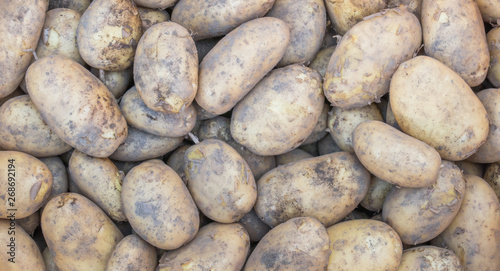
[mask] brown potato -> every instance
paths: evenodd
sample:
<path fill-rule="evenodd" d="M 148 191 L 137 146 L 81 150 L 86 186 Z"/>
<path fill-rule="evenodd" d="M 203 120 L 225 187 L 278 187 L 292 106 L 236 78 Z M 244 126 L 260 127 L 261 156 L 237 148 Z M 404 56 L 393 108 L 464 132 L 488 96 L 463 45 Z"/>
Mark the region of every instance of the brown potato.
<path fill-rule="evenodd" d="M 134 0 L 134 3 L 138 5 L 138 6 L 155 9 L 165 9 L 174 5 L 178 0 Z"/>
<path fill-rule="evenodd" d="M 155 248 L 140 238 L 138 235 L 133 234 L 127 236 L 120 241 L 116 246 L 107 263 L 106 271 L 141 270 L 148 271 L 153 271 L 157 265 L 157 257 Z"/>
<path fill-rule="evenodd" d="M 323 107 L 323 109 L 318 121 L 312 132 L 301 145 L 305 145 L 313 143 L 318 141 L 324 137 L 328 132 L 328 120 L 329 112 L 331 108 L 330 107 L 326 102 Z"/>
<path fill-rule="evenodd" d="M 497 196 L 500 200 L 500 162 L 496 162 L 498 163 L 493 163 L 488 166 L 484 174 L 484 180 L 490 185 Z"/>
<path fill-rule="evenodd" d="M 388 8 L 395 8 L 400 6 L 401 5 L 405 5 L 408 9 L 411 12 L 420 19 L 421 15 L 422 3 L 423 0 L 388 0 L 387 3 Z"/>
<path fill-rule="evenodd" d="M 3 252 L 0 257 L 0 263 L 2 267 L 2 270 L 16 271 L 37 270 L 45 270 L 44 260 L 41 253 L 34 240 L 14 221 L 0 219 L 0 242 L 5 246 Z"/>
<path fill-rule="evenodd" d="M 294 162 L 313 157 L 312 155 L 301 149 L 295 149 L 291 151 L 277 156 L 275 157 L 277 166 L 283 165 Z"/>
<path fill-rule="evenodd" d="M 361 206 L 370 211 L 376 212 L 380 212 L 382 210 L 383 204 L 387 195 L 393 186 L 393 185 L 375 176 L 371 176 L 371 180 L 369 188 L 367 193 L 363 200 L 360 202 Z"/>
<path fill-rule="evenodd" d="M 92 0 L 48 0 L 49 2 L 49 10 L 60 8 L 66 8 L 71 9 L 77 11 L 81 14 L 83 14 L 90 4 Z"/>
<path fill-rule="evenodd" d="M 365 17 L 378 12 L 385 8 L 387 1 L 381 0 L 369 1 L 371 0 L 345 0 L 341 1 L 333 0 L 326 0 L 325 3 L 328 15 L 332 23 L 335 30 L 339 35 L 343 35 L 350 29 L 359 22 Z"/>
<path fill-rule="evenodd" d="M 413 248 L 404 251 L 402 257 L 401 263 L 399 267 L 398 271 L 424 271 L 428 270 L 457 271 L 462 271 L 463 269 L 459 259 L 452 251 L 448 249 L 431 246 L 421 246 Z"/>
<path fill-rule="evenodd" d="M 172 152 L 170 156 L 166 162 L 166 166 L 167 165 L 173 169 L 179 176 L 186 185 L 187 185 L 187 180 L 184 169 L 184 159 L 185 153 L 190 146 L 191 148 L 191 145 L 184 145 L 179 147 L 174 151 Z"/>
<path fill-rule="evenodd" d="M 107 71 L 94 68 L 91 68 L 91 72 L 104 84 L 113 95 L 117 99 L 121 97 L 125 92 L 125 91 L 129 89 L 129 85 L 133 82 L 133 70 L 131 66 L 130 68 L 120 71 Z"/>
<path fill-rule="evenodd" d="M 250 241 L 255 242 L 259 242 L 271 229 L 268 225 L 263 222 L 257 215 L 253 209 L 252 209 L 240 219 L 239 223 L 245 228 L 249 235 L 250 239 Z"/>
<path fill-rule="evenodd" d="M 170 21 L 170 16 L 168 12 L 166 10 L 137 7 L 142 24 L 142 32 L 144 33 L 152 26 L 159 23 L 163 22 Z"/>
<path fill-rule="evenodd" d="M 314 69 L 319 72 L 323 79 L 325 77 L 326 71 L 330 60 L 332 55 L 336 48 L 336 46 L 332 46 L 321 49 L 320 51 L 319 51 L 309 65 L 310 68 Z"/>
<path fill-rule="evenodd" d="M 487 36 L 487 42 L 490 55 L 490 67 L 488 71 L 487 77 L 490 82 L 496 87 L 500 87 L 500 27 L 496 27 L 488 32 Z"/>
<path fill-rule="evenodd" d="M 40 215 L 39 211 L 37 211 L 29 216 L 21 219 L 16 219 L 16 221 L 17 225 L 23 228 L 26 233 L 32 236 L 37 227 L 40 225 Z"/>

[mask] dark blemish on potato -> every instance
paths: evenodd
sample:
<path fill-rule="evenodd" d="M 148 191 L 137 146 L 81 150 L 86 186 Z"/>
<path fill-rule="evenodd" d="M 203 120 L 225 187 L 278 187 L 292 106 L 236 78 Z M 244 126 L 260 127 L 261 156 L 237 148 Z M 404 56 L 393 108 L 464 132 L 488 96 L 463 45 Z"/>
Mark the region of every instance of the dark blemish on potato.
<path fill-rule="evenodd" d="M 40 190 L 42 184 L 41 182 L 37 182 L 31 187 L 30 192 L 30 200 L 33 201 L 36 197 L 38 193 Z"/>
<path fill-rule="evenodd" d="M 278 261 L 281 254 L 279 251 L 276 251 L 272 250 L 270 251 L 269 251 L 262 256 L 260 262 L 265 265 L 266 269 L 270 269 L 274 267 L 277 261 Z"/>
<path fill-rule="evenodd" d="M 454 237 L 458 237 L 457 236 L 462 234 L 466 232 L 465 231 L 463 228 L 457 227 L 454 232 L 453 235 Z"/>

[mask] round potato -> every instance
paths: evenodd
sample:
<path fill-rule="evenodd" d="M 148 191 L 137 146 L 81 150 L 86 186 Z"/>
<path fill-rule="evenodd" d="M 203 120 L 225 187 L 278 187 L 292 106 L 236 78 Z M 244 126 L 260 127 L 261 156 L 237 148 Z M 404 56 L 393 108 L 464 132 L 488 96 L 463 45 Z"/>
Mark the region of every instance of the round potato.
<path fill-rule="evenodd" d="M 386 0 L 377 0 L 373 1 L 367 0 L 345 0 L 341 1 L 333 0 L 326 0 L 325 3 L 328 14 L 329 17 L 337 34 L 343 35 L 350 29 L 359 22 L 365 17 L 378 12 L 386 7 Z"/>
<path fill-rule="evenodd" d="M 423 0 L 388 0 L 386 5 L 390 8 L 395 8 L 400 6 L 401 5 L 405 5 L 408 9 L 411 12 L 420 19 L 421 15 L 422 3 Z"/>
<path fill-rule="evenodd" d="M 134 3 L 138 5 L 138 6 L 155 9 L 159 9 L 161 10 L 165 9 L 174 5 L 178 0 L 134 0 Z"/>
<path fill-rule="evenodd" d="M 90 4 L 92 0 L 48 0 L 49 2 L 49 10 L 60 8 L 66 8 L 74 10 L 80 13 L 81 14 L 83 14 Z"/>
<path fill-rule="evenodd" d="M 370 211 L 376 212 L 380 212 L 382 210 L 383 204 L 387 195 L 393 186 L 393 185 L 375 176 L 372 175 L 370 184 L 369 189 L 364 199 L 360 202 L 361 206 Z"/>
<path fill-rule="evenodd" d="M 484 180 L 490 185 L 497 196 L 500 200 L 500 162 L 496 162 L 498 163 L 493 163 L 488 166 L 484 174 Z"/>
<path fill-rule="evenodd" d="M 170 16 L 166 10 L 139 7 L 137 8 L 139 13 L 139 14 L 142 24 L 142 31 L 143 33 L 147 31 L 150 27 L 156 24 L 168 21 L 170 21 Z"/>
<path fill-rule="evenodd" d="M 133 82 L 133 69 L 129 68 L 121 71 L 107 71 L 94 68 L 91 69 L 92 74 L 97 77 L 100 81 L 104 83 L 104 84 L 113 95 L 117 99 L 121 97 L 125 92 L 125 91 L 129 89 L 129 85 Z"/>
<path fill-rule="evenodd" d="M 40 271 L 45 270 L 45 265 L 43 257 L 38 247 L 33 239 L 14 221 L 0 219 L 0 241 L 5 247 L 3 252 L 0 257 L 0 263 L 3 270 L 16 271 L 26 271 L 24 270 Z"/>
<path fill-rule="evenodd" d="M 448 249 L 431 246 L 421 246 L 413 248 L 404 251 L 402 257 L 401 263 L 399 267 L 398 271 L 424 271 L 428 270 L 457 271 L 462 271 L 463 269 L 459 259 L 452 251 Z"/>
<path fill-rule="evenodd" d="M 138 235 L 133 234 L 127 236 L 120 241 L 116 246 L 107 263 L 106 270 L 111 271 L 136 270 L 153 271 L 157 264 L 157 257 L 155 248 L 140 238 Z"/>
<path fill-rule="evenodd" d="M 39 211 L 37 211 L 29 216 L 21 219 L 16 219 L 16 224 L 23 228 L 26 233 L 32 236 L 33 236 L 34 232 L 39 225 L 40 225 L 40 215 Z"/>
<path fill-rule="evenodd" d="M 253 209 L 252 209 L 240 219 L 239 223 L 245 228 L 249 235 L 250 239 L 250 241 L 254 242 L 258 242 L 269 232 L 271 228 L 260 219 L 257 215 Z"/>
<path fill-rule="evenodd" d="M 312 132 L 301 145 L 305 145 L 317 142 L 325 136 L 328 132 L 328 117 L 329 115 L 330 107 L 326 102 L 323 107 L 323 109 L 318 121 Z"/>
<path fill-rule="evenodd" d="M 178 147 L 176 150 L 171 153 L 166 163 L 166 165 L 167 165 L 173 169 L 179 176 L 186 185 L 187 185 L 187 180 L 184 169 L 184 157 L 187 150 L 192 145 L 185 145 Z"/>
<path fill-rule="evenodd" d="M 319 72 L 323 79 L 325 77 L 326 71 L 330 60 L 332 55 L 336 48 L 336 46 L 332 46 L 321 49 L 320 51 L 319 51 L 309 65 L 310 68 L 314 69 Z"/>
<path fill-rule="evenodd" d="M 488 32 L 487 36 L 487 42 L 490 55 L 490 67 L 488 71 L 487 77 L 490 82 L 496 87 L 500 87 L 500 27 L 496 27 Z"/>
<path fill-rule="evenodd" d="M 312 155 L 301 149 L 295 149 L 291 151 L 277 156 L 275 157 L 277 166 L 283 165 L 294 162 L 313 157 Z"/>

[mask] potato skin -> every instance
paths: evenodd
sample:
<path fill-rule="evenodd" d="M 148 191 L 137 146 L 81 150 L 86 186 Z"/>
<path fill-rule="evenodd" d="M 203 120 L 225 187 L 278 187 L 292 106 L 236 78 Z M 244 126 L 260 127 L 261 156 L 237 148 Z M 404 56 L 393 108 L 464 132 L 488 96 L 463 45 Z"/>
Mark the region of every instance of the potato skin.
<path fill-rule="evenodd" d="M 486 37 L 489 51 L 490 55 L 490 67 L 488 71 L 487 77 L 490 82 L 496 87 L 500 87 L 500 27 L 496 27 L 489 31 Z"/>
<path fill-rule="evenodd" d="M 30 235 L 33 236 L 34 232 L 36 229 L 40 224 L 40 215 L 39 211 L 34 212 L 36 213 L 31 214 L 31 215 L 21 219 L 16 219 L 16 222 L 18 226 L 22 227 L 25 232 Z"/>
<path fill-rule="evenodd" d="M 498 163 L 493 163 L 491 164 L 487 167 L 483 177 L 485 181 L 489 184 L 494 191 L 498 198 L 500 199 L 500 162 L 496 162 Z"/>
<path fill-rule="evenodd" d="M 420 246 L 414 248 L 408 249 L 403 252 L 402 259 L 398 271 L 423 271 L 427 270 L 446 271 L 460 271 L 464 270 L 458 258 L 454 253 L 454 252 L 448 249 L 431 246 Z"/>
<path fill-rule="evenodd" d="M 325 136 L 328 132 L 327 130 L 328 126 L 328 119 L 329 113 L 331 108 L 330 108 L 329 104 L 326 103 L 323 105 L 323 109 L 320 116 L 318 121 L 312 132 L 301 145 L 305 145 L 317 142 Z"/>
<path fill-rule="evenodd" d="M 490 59 L 483 22 L 479 9 L 475 1 L 471 0 L 448 1 L 446 0 L 423 0 L 421 20 L 422 24 L 424 47 L 426 55 L 434 58 L 440 61 L 460 75 L 470 87 L 477 86 L 483 82 L 486 77 Z M 475 41 L 472 47 L 470 42 Z"/>
<path fill-rule="evenodd" d="M 48 0 L 49 2 L 49 10 L 55 9 L 58 8 L 66 8 L 74 10 L 80 13 L 81 14 L 83 14 L 90 4 L 92 0 Z"/>
<path fill-rule="evenodd" d="M 17 224 L 8 220 L 0 219 L 0 242 L 5 245 L 4 252 L 0 257 L 0 263 L 3 269 L 11 271 L 16 271 L 33 270 L 31 271 L 45 270 L 45 265 L 44 260 L 40 251 L 34 240 Z M 15 238 L 14 242 L 15 246 L 14 255 L 8 255 L 12 248 L 8 246 L 12 243 L 12 238 Z M 12 228 L 14 228 L 15 233 L 10 234 Z M 14 263 L 8 260 L 13 257 Z"/>
<path fill-rule="evenodd" d="M 492 0 L 476 0 L 476 2 L 481 13 L 482 18 L 484 22 L 489 23 L 496 23 L 500 18 L 500 7 L 497 2 L 498 1 Z"/>
<path fill-rule="evenodd" d="M 323 78 L 325 77 L 326 71 L 331 57 L 336 48 L 336 46 L 332 46 L 321 49 L 320 51 L 319 51 L 309 65 L 309 67 L 318 71 L 322 77 Z"/>
<path fill-rule="evenodd" d="M 401 260 L 403 246 L 399 237 L 395 231 L 388 225 L 383 222 L 365 219 L 359 219 L 339 223 L 330 227 L 327 229 L 330 240 L 330 248 L 332 252 L 329 259 L 328 270 L 334 271 L 337 270 L 381 270 L 396 271 Z"/>
<path fill-rule="evenodd" d="M 234 107 L 231 122 L 231 134 L 233 139 L 253 152 L 260 155 L 279 155 L 296 148 L 311 134 L 315 127 L 323 110 L 324 97 L 321 91 L 321 77 L 315 70 L 299 65 L 291 65 L 273 71 L 265 78 L 244 98 Z"/>
<path fill-rule="evenodd" d="M 381 0 L 369 1 L 371 0 L 344 0 L 340 1 L 334 0 L 326 0 L 325 3 L 328 14 L 329 17 L 337 34 L 343 35 L 350 29 L 359 22 L 365 17 L 378 12 L 385 8 L 387 1 Z"/>
<path fill-rule="evenodd" d="M 325 270 L 327 266 L 330 253 L 329 244 L 329 238 L 326 229 L 317 219 L 309 217 L 297 217 L 275 227 L 260 241 L 250 256 L 243 270 L 245 271 L 260 270 L 305 270 L 316 271 Z"/>
<path fill-rule="evenodd" d="M 401 63 L 411 58 L 421 44 L 422 31 L 418 19 L 404 7 L 388 10 L 372 16 L 357 24 L 343 36 L 331 58 L 324 79 L 323 87 L 326 98 L 335 106 L 345 109 L 350 109 L 364 106 L 376 101 L 389 91 L 389 85 L 393 74 Z M 360 54 L 364 57 L 359 58 Z"/>
<path fill-rule="evenodd" d="M 170 21 L 170 16 L 167 11 L 163 10 L 153 9 L 149 8 L 137 7 L 142 24 L 142 32 L 144 33 L 152 26 L 156 24 L 168 21 Z"/>
<path fill-rule="evenodd" d="M 52 157 L 40 158 L 39 160 L 45 164 L 50 170 L 53 177 L 53 183 L 51 193 L 44 204 L 45 205 L 48 201 L 48 200 L 57 195 L 67 192 L 69 187 L 68 175 L 66 167 L 60 158 L 56 156 L 57 157 Z"/>
<path fill-rule="evenodd" d="M 403 132 L 424 142 L 437 150 L 443 159 L 454 161 L 464 160 L 474 153 L 486 140 L 489 130 L 489 123 L 487 112 L 481 102 L 462 78 L 446 66 L 435 59 L 425 56 L 418 56 L 400 65 L 392 77 L 390 89 L 390 104 L 396 120 Z"/>
<path fill-rule="evenodd" d="M 2 41 L 0 44 L 0 69 L 3 73 L 0 77 L 0 98 L 8 95 L 15 91 L 21 82 L 29 65 L 33 57 L 32 53 L 25 50 L 31 49 L 35 50 L 41 33 L 45 18 L 48 5 L 48 0 L 29 0 L 27 1 L 13 0 L 11 1 L 2 1 L 2 8 L 0 12 L 0 32 L 2 36 Z"/>
<path fill-rule="evenodd" d="M 401 5 L 405 5 L 411 13 L 413 13 L 416 17 L 420 19 L 423 0 L 388 0 L 387 3 L 388 8 L 395 8 L 400 6 Z"/>
<path fill-rule="evenodd" d="M 134 234 L 131 234 L 122 239 L 116 246 L 107 263 L 106 271 L 140 270 L 149 271 L 153 271 L 157 264 L 157 257 L 155 248 L 143 240 L 138 236 Z"/>
<path fill-rule="evenodd" d="M 134 231 L 143 239 L 150 244 L 161 249 L 171 250 L 179 247 L 193 239 L 198 231 L 199 223 L 198 210 L 188 190 L 178 175 L 171 168 L 167 166 L 160 160 L 155 159 L 144 162 L 130 170 L 123 181 L 122 192 L 122 198 L 124 205 L 125 214 Z"/>
<path fill-rule="evenodd" d="M 148 8 L 157 9 L 165 9 L 174 5 L 178 0 L 134 0 L 134 3 L 139 6 Z"/>
<path fill-rule="evenodd" d="M 360 202 L 361 206 L 370 211 L 378 212 L 382 209 L 385 199 L 387 195 L 390 191 L 393 185 L 377 177 L 372 175 L 370 184 L 369 189 L 364 199 Z"/>
<path fill-rule="evenodd" d="M 174 150 L 170 155 L 168 159 L 165 163 L 175 171 L 186 185 L 187 185 L 187 180 L 184 169 L 184 157 L 185 153 L 190 146 L 191 148 L 191 145 L 182 145 Z"/>
<path fill-rule="evenodd" d="M 289 152 L 276 156 L 276 162 L 277 166 L 283 165 L 294 162 L 313 157 L 312 155 L 301 149 L 297 148 Z"/>
<path fill-rule="evenodd" d="M 315 217 L 327 227 L 339 221 L 352 211 L 366 195 L 369 186 L 370 174 L 361 164 L 354 155 L 344 152 L 340 152 L 307 159 L 277 167 L 264 175 L 257 183 L 258 198 L 254 208 L 258 216 L 267 224 L 273 227 L 294 217 L 307 216 Z"/>
<path fill-rule="evenodd" d="M 125 91 L 129 89 L 129 85 L 133 82 L 133 70 L 131 66 L 130 68 L 120 71 L 108 71 L 92 68 L 91 69 L 92 74 L 97 77 L 100 81 L 104 83 L 104 84 L 113 95 L 117 99 L 121 97 L 125 92 Z"/>
<path fill-rule="evenodd" d="M 290 32 L 284 21 L 275 18 L 268 17 L 257 19 L 244 23 L 221 39 L 217 44 L 205 57 L 199 65 L 199 88 L 195 99 L 198 104 L 208 112 L 220 115 L 227 112 L 251 90 L 280 60 L 283 56 L 290 40 Z"/>
<path fill-rule="evenodd" d="M 54 262 L 52 253 L 48 247 L 45 247 L 45 248 L 42 253 L 43 258 L 45 263 L 46 269 L 48 271 L 59 271 L 59 270 Z"/>

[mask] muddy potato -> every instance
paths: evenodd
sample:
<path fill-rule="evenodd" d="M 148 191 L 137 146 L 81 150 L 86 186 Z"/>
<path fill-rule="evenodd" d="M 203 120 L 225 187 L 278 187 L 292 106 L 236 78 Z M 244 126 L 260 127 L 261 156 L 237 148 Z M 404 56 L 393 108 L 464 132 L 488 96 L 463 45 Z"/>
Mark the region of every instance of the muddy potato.
<path fill-rule="evenodd" d="M 165 164 L 169 166 L 170 167 L 177 173 L 184 183 L 185 184 L 187 184 L 187 180 L 184 169 L 184 157 L 185 153 L 190 146 L 191 148 L 191 145 L 184 145 L 179 147 L 174 151 L 172 153 Z"/>
<path fill-rule="evenodd" d="M 0 147 L 5 150 L 12 150 L 21 151 L 37 157 L 43 157 L 59 155 L 73 148 L 64 142 L 61 138 L 57 136 L 45 122 L 34 104 L 28 95 L 22 95 L 11 99 L 5 103 L 0 108 L 0 135 Z"/>
<path fill-rule="evenodd" d="M 382 0 L 369 1 L 371 0 L 345 0 L 341 1 L 331 0 L 326 0 L 325 3 L 328 14 L 329 17 L 337 34 L 343 35 L 350 29 L 359 22 L 363 20 L 363 18 L 367 16 L 378 12 L 386 8 L 386 1 Z"/>
<path fill-rule="evenodd" d="M 138 235 L 133 234 L 127 236 L 120 241 L 116 246 L 107 263 L 106 270 L 109 271 L 136 270 L 153 271 L 157 265 L 157 257 L 155 248 L 140 238 Z"/>
<path fill-rule="evenodd" d="M 445 65 L 434 59 L 426 56 L 419 56 L 400 65 L 391 81 L 390 92 L 390 104 L 397 122 L 403 132 L 424 142 L 437 150 L 443 159 L 454 161 L 464 160 L 474 153 L 486 140 L 489 130 L 489 121 L 486 110 L 478 98 L 462 78 Z"/>
<path fill-rule="evenodd" d="M 81 14 L 83 14 L 88 7 L 92 1 L 93 0 L 48 0 L 49 4 L 49 10 L 60 8 L 66 8 L 74 10 L 80 13 Z"/>
<path fill-rule="evenodd" d="M 160 160 L 148 160 L 130 170 L 123 181 L 122 192 L 122 198 L 124 205 L 125 214 L 134 231 L 143 239 L 150 244 L 158 248 L 169 250 L 178 248 L 193 239 L 198 231 L 199 223 L 198 210 L 188 190 L 178 175 L 169 167 Z"/>
<path fill-rule="evenodd" d="M 328 114 L 331 108 L 330 107 L 327 103 L 325 103 L 321 114 L 317 123 L 311 134 L 310 134 L 302 144 L 303 145 L 311 144 L 312 143 L 317 142 L 325 136 L 328 132 L 328 118 L 329 114 Z"/>
<path fill-rule="evenodd" d="M 59 271 L 59 270 L 54 262 L 52 253 L 48 247 L 47 247 L 43 250 L 42 254 L 45 264 L 46 270 L 49 271 Z"/>
<path fill-rule="evenodd" d="M 268 225 L 263 222 L 257 215 L 253 209 L 252 209 L 240 219 L 239 223 L 245 228 L 249 235 L 250 239 L 250 241 L 255 242 L 259 242 L 271 229 Z"/>
<path fill-rule="evenodd" d="M 483 21 L 478 7 L 476 1 L 468 0 L 451 1 L 443 0 L 423 0 L 421 20 L 422 26 L 424 47 L 426 55 L 436 59 L 450 68 L 462 77 L 468 85 L 472 87 L 477 86 L 483 82 L 486 77 L 489 65 L 490 59 Z M 475 46 L 471 46 L 472 39 Z"/>
<path fill-rule="evenodd" d="M 111 71 L 117 71 L 124 70 L 131 66 L 134 60 L 134 55 L 137 44 L 142 34 L 141 28 L 142 24 L 136 5 L 130 0 L 93 0 L 81 17 L 77 32 L 77 42 L 80 54 L 84 61 L 91 66 L 95 68 Z"/>
<path fill-rule="evenodd" d="M 490 55 L 490 67 L 488 71 L 487 77 L 492 84 L 496 87 L 500 87 L 500 27 L 496 27 L 488 32 L 487 36 L 487 42 Z"/>
<path fill-rule="evenodd" d="M 220 115 L 229 111 L 281 60 L 289 43 L 290 37 L 290 32 L 284 21 L 275 18 L 268 17 L 257 19 L 244 23 L 221 39 L 217 44 L 205 57 L 199 66 L 199 88 L 195 99 L 198 104 L 208 112 Z"/>
<path fill-rule="evenodd" d="M 370 179 L 370 174 L 361 164 L 354 155 L 344 152 L 340 152 L 302 160 L 275 168 L 264 175 L 257 183 L 258 198 L 254 208 L 258 216 L 267 224 L 273 227 L 294 217 L 307 216 L 315 217 L 327 227 L 339 221 L 356 208 L 368 191 Z"/>
<path fill-rule="evenodd" d="M 496 162 L 498 163 L 493 163 L 489 165 L 486 169 L 486 171 L 484 174 L 484 180 L 490 185 L 497 196 L 500 200 L 500 162 Z"/>
<path fill-rule="evenodd" d="M 326 269 L 328 262 L 328 258 L 330 254 L 328 233 L 325 228 L 317 219 L 309 217 L 298 217 L 281 224 L 269 231 L 259 243 L 250 256 L 243 270 L 245 271 L 258 270 L 306 270 L 313 271 Z"/>
<path fill-rule="evenodd" d="M 312 158 L 313 156 L 305 151 L 301 149 L 295 149 L 291 151 L 280 155 L 275 156 L 277 166 L 283 165 L 294 162 L 299 161 L 303 159 Z"/>
<path fill-rule="evenodd" d="M 40 251 L 34 240 L 20 227 L 13 221 L 0 219 L 0 241 L 5 247 L 3 252 L 0 257 L 0 262 L 3 270 L 16 271 L 23 271 L 27 270 L 34 271 L 41 271 L 45 270 L 45 265 L 44 260 Z"/>
<path fill-rule="evenodd" d="M 454 253 L 454 252 L 448 249 L 431 246 L 421 246 L 409 249 L 408 249 L 403 252 L 401 263 L 399 267 L 398 271 L 423 271 L 427 270 L 456 271 L 462 271 L 463 268 L 458 257 Z"/>
<path fill-rule="evenodd" d="M 372 175 L 370 185 L 367 193 L 363 200 L 360 202 L 361 206 L 370 211 L 376 212 L 380 212 L 383 206 L 384 201 L 387 195 L 393 186 L 393 185 L 377 177 Z"/>
<path fill-rule="evenodd" d="M 143 33 L 147 31 L 150 27 L 156 24 L 163 22 L 170 21 L 170 16 L 166 10 L 137 7 L 142 24 L 142 31 Z"/>
<path fill-rule="evenodd" d="M 50 170 L 53 177 L 53 183 L 51 193 L 48 198 L 44 204 L 45 205 L 48 200 L 57 195 L 67 192 L 69 187 L 68 176 L 66 167 L 62 161 L 59 157 L 55 156 L 56 157 L 50 157 L 42 158 L 38 159 L 45 164 Z"/>
<path fill-rule="evenodd" d="M 129 68 L 121 71 L 107 71 L 94 68 L 91 68 L 91 72 L 105 85 L 115 98 L 120 98 L 129 87 L 129 86 L 133 81 L 133 69 Z"/>
<path fill-rule="evenodd" d="M 372 16 L 357 24 L 343 36 L 336 48 L 330 60 L 324 80 L 323 88 L 326 98 L 335 106 L 347 109 L 362 107 L 377 101 L 389 91 L 389 85 L 393 74 L 401 63 L 413 57 L 416 50 L 420 47 L 422 31 L 418 19 L 405 8 L 390 9 Z"/>
<path fill-rule="evenodd" d="M 48 202 L 42 214 L 41 223 L 42 231 L 48 246 L 51 251 L 55 263 L 60 270 L 104 270 L 108 260 L 112 253 L 114 248 L 122 239 L 123 235 L 119 230 L 100 208 L 84 196 L 74 193 L 64 193 L 55 197 Z"/>
<path fill-rule="evenodd" d="M 324 136 L 321 140 L 317 142 L 318 144 L 318 149 L 319 155 L 323 155 L 342 151 L 337 145 L 330 134 L 328 132 L 328 134 Z"/>
<path fill-rule="evenodd" d="M 326 72 L 331 56 L 335 50 L 337 46 L 332 46 L 321 49 L 320 51 L 319 51 L 309 65 L 309 67 L 318 71 L 322 77 L 323 79 L 325 76 Z"/>
<path fill-rule="evenodd" d="M 401 5 L 405 5 L 408 9 L 411 12 L 420 19 L 420 17 L 422 6 L 422 1 L 424 0 L 388 0 L 387 3 L 388 8 L 395 8 L 400 6 Z"/>
<path fill-rule="evenodd" d="M 26 233 L 32 236 L 37 227 L 40 225 L 40 215 L 39 211 L 37 211 L 29 216 L 21 219 L 16 219 L 16 221 L 17 225 L 23 228 Z"/>

